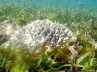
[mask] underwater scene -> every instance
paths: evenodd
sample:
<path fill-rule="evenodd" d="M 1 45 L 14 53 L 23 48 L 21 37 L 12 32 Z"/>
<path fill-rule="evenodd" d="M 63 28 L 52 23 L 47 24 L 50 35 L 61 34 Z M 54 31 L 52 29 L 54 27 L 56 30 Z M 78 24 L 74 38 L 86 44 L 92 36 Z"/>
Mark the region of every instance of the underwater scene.
<path fill-rule="evenodd" d="M 0 0 L 0 72 L 97 72 L 97 0 Z"/>

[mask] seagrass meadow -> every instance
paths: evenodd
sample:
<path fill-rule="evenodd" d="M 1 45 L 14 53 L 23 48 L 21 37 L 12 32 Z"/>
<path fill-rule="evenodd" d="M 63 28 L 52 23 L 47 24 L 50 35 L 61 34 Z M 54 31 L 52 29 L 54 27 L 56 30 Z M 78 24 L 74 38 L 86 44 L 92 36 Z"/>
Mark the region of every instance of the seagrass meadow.
<path fill-rule="evenodd" d="M 47 54 L 45 54 L 45 50 L 42 50 L 41 49 L 39 45 L 37 45 L 41 54 L 42 55 L 36 55 L 28 51 L 25 51 L 20 48 L 21 49 L 17 49 L 15 48 L 16 46 L 11 47 L 11 45 L 10 45 L 5 49 L 4 50 L 1 46 L 4 42 L 6 42 L 5 38 L 2 35 L 0 35 L 0 72 L 97 72 L 97 7 L 97 1 L 95 0 L 94 1 L 90 0 L 68 0 L 45 0 L 21 0 L 23 1 L 17 0 L 0 0 L 0 29 L 2 24 L 5 20 L 10 20 L 14 22 L 20 28 L 24 26 L 25 26 L 32 21 L 39 20 L 48 19 L 52 21 L 53 22 L 57 22 L 67 27 L 74 33 L 78 40 L 78 47 L 76 51 L 78 52 L 78 57 L 73 60 L 75 61 L 71 62 L 70 59 L 70 54 L 71 54 L 67 47 L 68 43 L 68 42 L 63 43 L 56 47 L 52 50 L 46 50 Z M 64 45 L 64 48 L 61 48 L 62 45 Z M 3 32 L 1 31 L 0 31 L 0 34 Z M 47 45 L 49 45 L 48 43 Z M 43 48 L 45 49 L 45 47 Z"/>

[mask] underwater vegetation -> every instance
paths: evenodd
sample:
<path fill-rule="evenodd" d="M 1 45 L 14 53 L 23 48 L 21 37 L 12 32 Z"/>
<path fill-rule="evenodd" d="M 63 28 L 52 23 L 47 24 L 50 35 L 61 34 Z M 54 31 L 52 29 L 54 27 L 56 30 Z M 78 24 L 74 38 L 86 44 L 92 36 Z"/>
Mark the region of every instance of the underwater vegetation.
<path fill-rule="evenodd" d="M 29 6 L 25 8 L 21 5 L 22 6 L 14 5 L 15 6 L 8 5 L 0 6 L 0 22 L 2 22 L 7 19 L 10 19 L 16 23 L 20 27 L 25 25 L 32 21 L 40 19 L 41 20 L 45 19 L 49 19 L 54 22 L 56 21 L 65 25 L 73 31 L 73 32 L 77 37 L 79 42 L 78 49 L 76 50 L 78 53 L 78 58 L 75 59 L 74 62 L 70 62 L 69 57 L 70 59 L 70 52 L 66 46 L 63 49 L 59 48 L 63 45 L 66 45 L 69 43 L 62 44 L 50 51 L 49 49 L 47 52 L 46 56 L 44 51 L 40 49 L 40 45 L 39 48 L 41 53 L 40 57 L 39 55 L 35 55 L 27 51 L 24 52 L 22 49 L 15 49 L 15 47 L 14 45 L 12 49 L 9 48 L 12 46 L 9 46 L 6 50 L 2 50 L 4 49 L 0 47 L 0 72 L 59 72 L 63 71 L 70 72 L 97 72 L 97 13 L 90 11 L 90 12 L 84 9 L 81 10 L 77 9 L 74 10 L 72 7 L 67 8 L 65 7 L 57 7 L 59 8 L 46 6 L 33 5 L 35 4 L 31 5 L 33 6 Z M 3 37 L 1 35 L 0 38 L 0 45 L 5 41 Z"/>

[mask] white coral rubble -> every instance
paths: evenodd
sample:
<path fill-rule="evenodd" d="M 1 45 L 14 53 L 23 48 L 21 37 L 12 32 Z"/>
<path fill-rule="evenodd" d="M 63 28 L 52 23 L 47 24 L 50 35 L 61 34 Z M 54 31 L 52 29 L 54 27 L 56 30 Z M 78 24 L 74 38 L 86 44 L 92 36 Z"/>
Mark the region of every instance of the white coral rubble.
<path fill-rule="evenodd" d="M 13 20 L 8 20 L 10 19 L 6 20 L 0 23 L 0 35 L 4 37 L 5 36 L 7 37 L 5 38 L 9 38 L 12 33 L 18 28 L 16 24 L 13 22 L 11 21 Z"/>
<path fill-rule="evenodd" d="M 77 40 L 77 39 L 71 31 L 72 30 L 70 30 L 63 25 L 55 22 L 54 23 L 51 21 L 47 19 L 44 20 L 37 20 L 32 22 L 27 25 L 22 27 L 18 30 L 13 33 L 7 42 L 2 45 L 2 46 L 6 48 L 10 43 L 12 47 L 13 46 L 16 46 L 18 48 L 23 48 L 25 50 L 29 50 L 29 51 L 34 53 L 38 53 L 39 51 L 37 47 L 38 44 L 41 48 L 47 43 L 50 43 L 55 46 L 57 46 L 64 42 L 67 42 L 65 41 L 70 40 L 72 42 L 76 42 Z M 74 49 L 76 45 L 74 43 L 73 45 L 69 47 L 69 49 L 71 52 L 73 56 L 71 57 L 72 59 L 76 57 L 77 55 L 77 53 Z"/>

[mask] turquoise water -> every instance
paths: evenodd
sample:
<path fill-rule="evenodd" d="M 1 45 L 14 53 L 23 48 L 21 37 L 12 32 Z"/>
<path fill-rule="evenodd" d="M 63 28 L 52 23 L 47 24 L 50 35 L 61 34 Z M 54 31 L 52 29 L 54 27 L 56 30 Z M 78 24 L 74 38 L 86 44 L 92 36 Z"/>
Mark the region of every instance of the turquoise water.
<path fill-rule="evenodd" d="M 89 9 L 93 11 L 97 11 L 97 7 L 96 9 L 97 5 L 97 0 L 0 0 L 0 5 L 3 5 L 1 6 L 6 5 L 11 4 L 9 5 L 16 6 L 14 5 L 18 6 L 17 5 L 25 7 L 33 6 L 33 5 L 46 6 L 44 7 L 48 6 L 53 7 L 51 6 L 60 7 L 64 7 L 62 8 L 66 7 L 69 8 L 67 7 L 71 7 L 75 9 L 76 9 L 76 8 L 89 10 Z"/>

